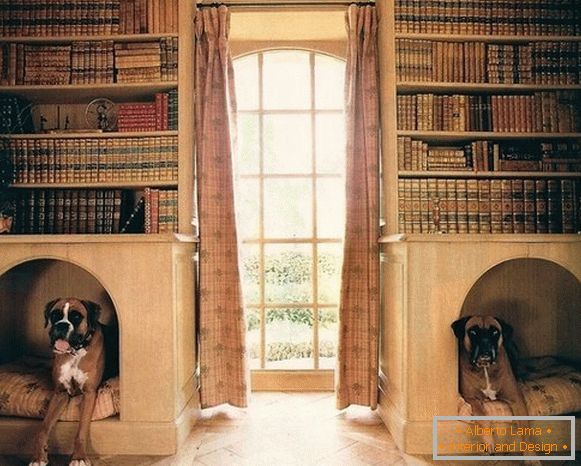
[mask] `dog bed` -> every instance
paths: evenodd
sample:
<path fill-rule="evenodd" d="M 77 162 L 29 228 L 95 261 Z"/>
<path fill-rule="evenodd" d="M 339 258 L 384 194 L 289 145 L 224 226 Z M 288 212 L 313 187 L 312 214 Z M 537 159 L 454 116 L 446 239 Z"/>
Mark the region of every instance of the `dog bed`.
<path fill-rule="evenodd" d="M 16 361 L 0 366 L 0 415 L 43 419 L 52 395 L 51 366 L 51 360 L 33 357 L 24 357 Z M 119 414 L 119 379 L 115 377 L 104 382 L 99 389 L 92 420 L 98 420 Z M 63 421 L 79 421 L 82 396 L 77 396 L 70 399 L 66 408 L 59 419 Z"/>
<path fill-rule="evenodd" d="M 581 371 L 565 363 L 554 357 L 540 357 L 522 361 L 519 365 L 520 385 L 529 415 L 534 416 L 563 415 L 581 411 Z M 502 401 L 486 401 L 484 405 L 485 415 L 490 416 L 510 416 L 512 413 L 508 405 Z M 472 414 L 471 406 L 460 396 L 459 407 L 459 416 L 468 416 Z"/>

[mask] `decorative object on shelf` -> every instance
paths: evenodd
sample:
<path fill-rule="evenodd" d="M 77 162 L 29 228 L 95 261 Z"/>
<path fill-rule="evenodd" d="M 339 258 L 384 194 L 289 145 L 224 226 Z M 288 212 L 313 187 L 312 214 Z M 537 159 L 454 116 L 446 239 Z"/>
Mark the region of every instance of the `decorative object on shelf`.
<path fill-rule="evenodd" d="M 98 98 L 91 101 L 87 106 L 85 113 L 85 119 L 90 129 L 97 129 L 103 131 L 113 131 L 116 126 L 117 120 L 117 107 L 115 103 L 108 99 L 104 98 Z"/>

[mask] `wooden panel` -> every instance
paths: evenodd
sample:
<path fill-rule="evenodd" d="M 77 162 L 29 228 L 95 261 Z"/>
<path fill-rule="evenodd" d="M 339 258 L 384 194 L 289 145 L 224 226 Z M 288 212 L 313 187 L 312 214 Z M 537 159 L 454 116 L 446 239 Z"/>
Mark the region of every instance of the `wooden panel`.
<path fill-rule="evenodd" d="M 176 297 L 176 344 L 178 357 L 177 362 L 177 380 L 178 394 L 177 413 L 179 414 L 185 405 L 192 397 L 196 388 L 194 374 L 196 367 L 196 350 L 194 288 L 194 262 L 193 251 L 180 251 L 174 254 L 174 293 Z"/>
<path fill-rule="evenodd" d="M 381 142 L 382 164 L 382 217 L 385 222 L 384 234 L 392 234 L 398 232 L 397 214 L 398 210 L 397 191 L 397 118 L 396 79 L 394 26 L 394 2 L 390 1 L 377 2 L 378 18 L 379 60 L 380 78 L 380 106 L 381 112 L 380 121 L 382 137 Z"/>
<path fill-rule="evenodd" d="M 403 389 L 404 363 L 405 352 L 404 347 L 404 316 L 405 312 L 404 289 L 404 265 L 394 261 L 393 257 L 382 262 L 382 307 L 380 327 L 382 330 L 380 348 L 380 370 L 385 374 L 388 390 L 395 390 L 400 394 Z M 391 393 L 392 398 L 396 395 Z"/>
<path fill-rule="evenodd" d="M 391 283 L 385 282 L 383 334 L 390 334 L 389 326 L 398 321 L 404 308 L 402 340 L 382 339 L 381 358 L 390 361 L 398 352 L 404 355 L 402 371 L 404 378 L 401 399 L 389 384 L 389 371 L 383 384 L 380 413 L 387 421 L 400 448 L 409 453 L 431 453 L 430 430 L 433 415 L 457 415 L 458 379 L 457 370 L 457 343 L 449 325 L 463 313 L 491 312 L 507 319 L 517 327 L 517 342 L 523 349 L 524 355 L 538 355 L 550 353 L 581 360 L 581 348 L 578 337 L 581 320 L 578 310 L 581 303 L 581 242 L 572 235 L 557 235 L 554 242 L 548 237 L 521 241 L 506 235 L 502 238 L 488 237 L 462 240 L 443 235 L 410 235 L 408 239 L 393 237 L 381 246 L 392 264 L 384 267 L 384 277 L 391 277 Z M 399 308 L 394 306 L 398 292 L 394 287 L 398 281 L 397 258 L 405 258 L 403 270 L 404 300 Z"/>
<path fill-rule="evenodd" d="M 178 232 L 189 234 L 193 233 L 192 221 L 194 214 L 194 87 L 194 7 L 195 1 L 187 1 L 179 1 L 179 12 L 178 77 L 179 81 L 178 100 L 179 128 L 178 145 L 179 160 L 178 175 L 179 188 L 178 199 Z"/>

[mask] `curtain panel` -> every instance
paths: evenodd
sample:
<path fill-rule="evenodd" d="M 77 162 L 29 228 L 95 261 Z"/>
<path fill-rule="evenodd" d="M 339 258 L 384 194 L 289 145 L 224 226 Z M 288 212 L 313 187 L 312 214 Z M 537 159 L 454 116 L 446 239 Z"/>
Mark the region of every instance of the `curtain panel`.
<path fill-rule="evenodd" d="M 228 39 L 229 27 L 229 10 L 224 6 L 200 9 L 196 12 L 195 23 L 196 42 L 195 47 L 195 131 L 197 186 L 200 234 L 199 333 L 200 351 L 201 403 L 204 408 L 226 403 L 240 407 L 247 406 L 249 389 L 245 339 L 244 313 L 240 277 L 234 203 L 232 157 L 234 152 L 236 107 L 232 63 Z"/>
<path fill-rule="evenodd" d="M 377 407 L 378 373 L 379 300 L 379 109 L 377 40 L 377 19 L 375 7 L 350 5 L 347 12 L 348 47 L 345 85 L 346 109 L 346 220 L 339 318 L 340 322 L 337 376 L 337 407 L 341 409 L 353 404 Z"/>

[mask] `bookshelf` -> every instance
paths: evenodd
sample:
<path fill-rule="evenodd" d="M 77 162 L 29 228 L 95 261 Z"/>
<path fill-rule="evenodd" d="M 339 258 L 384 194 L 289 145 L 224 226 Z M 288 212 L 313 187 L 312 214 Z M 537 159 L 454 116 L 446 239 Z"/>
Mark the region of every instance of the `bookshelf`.
<path fill-rule="evenodd" d="M 104 47 L 115 57 L 115 44 L 121 50 L 147 49 L 163 41 L 178 47 L 165 63 L 179 63 L 179 67 L 144 76 L 136 82 L 121 82 L 94 53 L 87 66 L 89 74 L 94 65 L 109 74 L 100 83 L 94 76 L 75 84 L 71 76 L 66 83 L 18 84 L 8 72 L 17 69 L 9 62 L 0 67 L 0 98 L 19 99 L 31 103 L 34 129 L 15 134 L 0 128 L 0 137 L 16 150 L 17 170 L 27 166 L 27 177 L 21 171 L 9 191 L 19 204 L 17 210 L 30 218 L 27 228 L 0 235 L 0 313 L 4 315 L 0 346 L 9 344 L 17 314 L 26 316 L 32 324 L 23 332 L 24 346 L 46 348 L 46 334 L 36 317 L 43 302 L 57 294 L 95 296 L 98 301 L 109 299 L 120 325 L 120 415 L 92 424 L 91 454 L 174 454 L 195 422 L 199 410 L 196 375 L 195 308 L 195 259 L 198 242 L 192 224 L 194 192 L 194 117 L 193 112 L 194 0 L 114 0 L 93 5 L 83 0 L 71 0 L 79 29 L 66 30 L 53 21 L 50 30 L 32 31 L 26 5 L 40 5 L 49 18 L 58 18 L 63 2 L 40 1 L 13 3 L 0 10 L 0 55 L 21 50 L 48 51 L 52 47 L 76 48 L 82 57 L 82 42 Z M 41 210 L 35 200 L 43 199 L 45 207 L 57 193 L 64 193 L 62 204 L 102 193 L 104 206 L 121 198 L 123 209 L 119 212 L 104 209 L 101 231 L 89 231 L 74 225 L 82 210 L 69 209 L 49 220 L 51 210 Z M 141 227 L 121 234 L 121 224 L 133 214 L 143 196 L 161 197 L 170 195 L 173 211 L 165 229 L 146 234 Z M 105 98 L 114 102 L 119 110 L 127 105 L 123 130 L 99 131 L 85 123 L 85 107 L 94 99 Z M 39 421 L 0 417 L 0 453 L 25 454 L 26 440 Z M 174 117 L 177 127 L 156 128 L 156 94 L 178 94 Z M 50 447 L 53 453 L 70 451 L 72 428 L 61 422 L 56 428 Z M 9 281 L 24 263 L 26 288 L 40 291 L 34 304 Z M 125 15 L 125 23 L 117 24 L 113 15 L 101 22 L 98 11 L 107 4 Z M 159 153 L 172 154 L 171 164 L 161 168 L 156 153 L 143 144 L 148 141 L 160 141 Z M 46 128 L 62 127 L 67 114 L 73 131 L 40 132 L 39 115 L 47 117 Z M 148 67 L 152 53 L 144 53 L 142 57 L 124 61 L 125 69 Z M 79 266 L 95 283 L 87 284 L 71 271 Z M 107 229 L 116 214 L 120 215 L 118 227 Z M 72 59 L 64 73 L 74 74 Z M 153 68 L 164 60 L 160 52 Z M 102 30 L 102 23 L 108 24 L 111 30 Z M 163 380 L 164 384 L 152 384 L 151 380 Z M 162 22 L 160 12 L 169 13 Z M 146 212 L 142 212 L 144 223 L 148 223 Z M 64 227 L 52 228 L 60 220 Z M 26 33 L 18 29 L 28 24 Z M 123 76 L 132 81 L 130 72 Z"/>
<path fill-rule="evenodd" d="M 494 314 L 514 324 L 529 357 L 548 353 L 580 360 L 581 351 L 566 330 L 560 330 L 561 340 L 545 331 L 568 321 L 562 303 L 566 301 L 578 308 L 581 258 L 580 212 L 581 196 L 581 129 L 578 111 L 581 94 L 581 51 L 580 5 L 577 0 L 558 2 L 432 2 L 420 0 L 389 0 L 378 2 L 379 20 L 382 153 L 382 200 L 384 224 L 380 241 L 382 281 L 379 412 L 401 450 L 409 454 L 432 454 L 432 416 L 458 415 L 457 345 L 449 325 L 464 314 Z M 466 309 L 467 298 L 485 277 L 489 280 L 477 307 Z M 550 281 L 565 300 L 536 292 Z M 545 198 L 544 189 L 550 185 L 554 195 Z M 574 292 L 560 285 L 575 282 Z M 501 112 L 497 103 L 509 102 Z M 437 380 L 437 389 L 425 381 Z M 548 216 L 553 226 L 548 233 Z M 543 210 L 550 203 L 550 215 Z M 491 110 L 494 98 L 496 113 Z"/>
<path fill-rule="evenodd" d="M 386 154 L 396 154 L 395 160 L 388 155 L 384 160 L 383 178 L 385 186 L 397 186 L 404 179 L 476 179 L 521 178 L 566 180 L 565 185 L 573 188 L 572 205 L 559 194 L 557 201 L 572 212 L 573 217 L 563 232 L 580 231 L 581 175 L 581 116 L 578 110 L 581 97 L 581 73 L 579 66 L 581 43 L 577 24 L 569 22 L 579 14 L 572 9 L 577 3 L 565 2 L 550 11 L 567 12 L 558 22 L 553 17 L 548 24 L 542 16 L 548 14 L 543 5 L 532 2 L 528 12 L 513 12 L 518 20 L 511 21 L 496 12 L 494 21 L 478 21 L 490 13 L 490 5 L 476 1 L 472 17 L 460 3 L 432 3 L 421 5 L 420 1 L 396 0 L 382 5 L 383 21 L 392 24 L 393 30 L 382 32 L 383 53 L 382 76 L 382 107 L 387 117 L 382 129 L 387 136 L 383 149 Z M 452 210 L 454 216 L 465 217 L 454 200 L 440 199 L 437 193 L 428 192 L 429 207 L 416 198 L 420 190 L 385 189 L 384 193 L 385 233 L 429 233 L 423 224 L 408 232 L 411 222 L 402 222 L 402 216 L 417 218 L 427 213 L 418 213 L 413 209 L 433 209 L 435 199 L 439 210 Z M 409 167 L 409 158 L 417 158 L 416 144 L 421 144 L 430 165 Z M 475 141 L 485 141 L 485 162 L 484 166 L 476 166 L 474 150 Z M 456 225 L 442 228 L 444 233 L 462 232 L 466 229 Z M 529 23 L 522 19 L 532 12 L 538 16 Z M 401 143 L 406 137 L 414 141 L 411 146 Z M 460 157 L 453 149 L 462 149 L 465 162 Z M 498 163 L 498 159 L 524 161 L 515 163 L 505 162 Z M 446 170 L 446 164 L 455 166 L 454 171 Z M 498 7 L 513 9 L 509 3 Z M 525 212 L 512 212 L 520 217 Z"/>
<path fill-rule="evenodd" d="M 177 117 L 179 102 L 178 67 L 179 35 L 168 28 L 167 33 L 56 36 L 47 38 L 10 36 L 0 42 L 2 63 L 0 95 L 21 100 L 24 110 L 16 115 L 17 120 L 30 120 L 26 125 L 33 133 L 4 135 L 15 170 L 13 204 L 16 210 L 13 233 L 37 233 L 69 232 L 67 228 L 43 228 L 44 216 L 58 223 L 72 215 L 81 224 L 89 216 L 110 216 L 109 208 L 93 207 L 93 198 L 111 194 L 101 189 L 115 186 L 113 224 L 105 229 L 81 225 L 72 232 L 117 233 L 122 232 L 140 198 L 145 197 L 146 224 L 142 226 L 144 233 L 178 232 L 178 144 Z M 104 132 L 85 129 L 90 122 L 82 122 L 82 111 L 94 99 L 107 99 L 115 101 L 117 133 L 112 123 Z M 62 113 L 66 115 L 66 127 L 75 131 L 59 130 L 45 131 L 45 127 L 61 128 Z M 56 190 L 56 208 L 42 199 Z M 13 117 L 17 110 L 10 110 L 10 100 L 5 100 L 3 111 Z M 72 205 L 58 201 L 62 195 L 71 197 Z M 34 190 L 39 190 L 40 204 L 36 203 Z M 34 191 L 21 195 L 24 187 Z M 31 216 L 26 225 L 22 223 L 27 214 Z M 51 107 L 58 107 L 56 116 Z M 109 187 L 106 181 L 117 182 Z M 27 110 L 26 103 L 33 107 Z"/>

